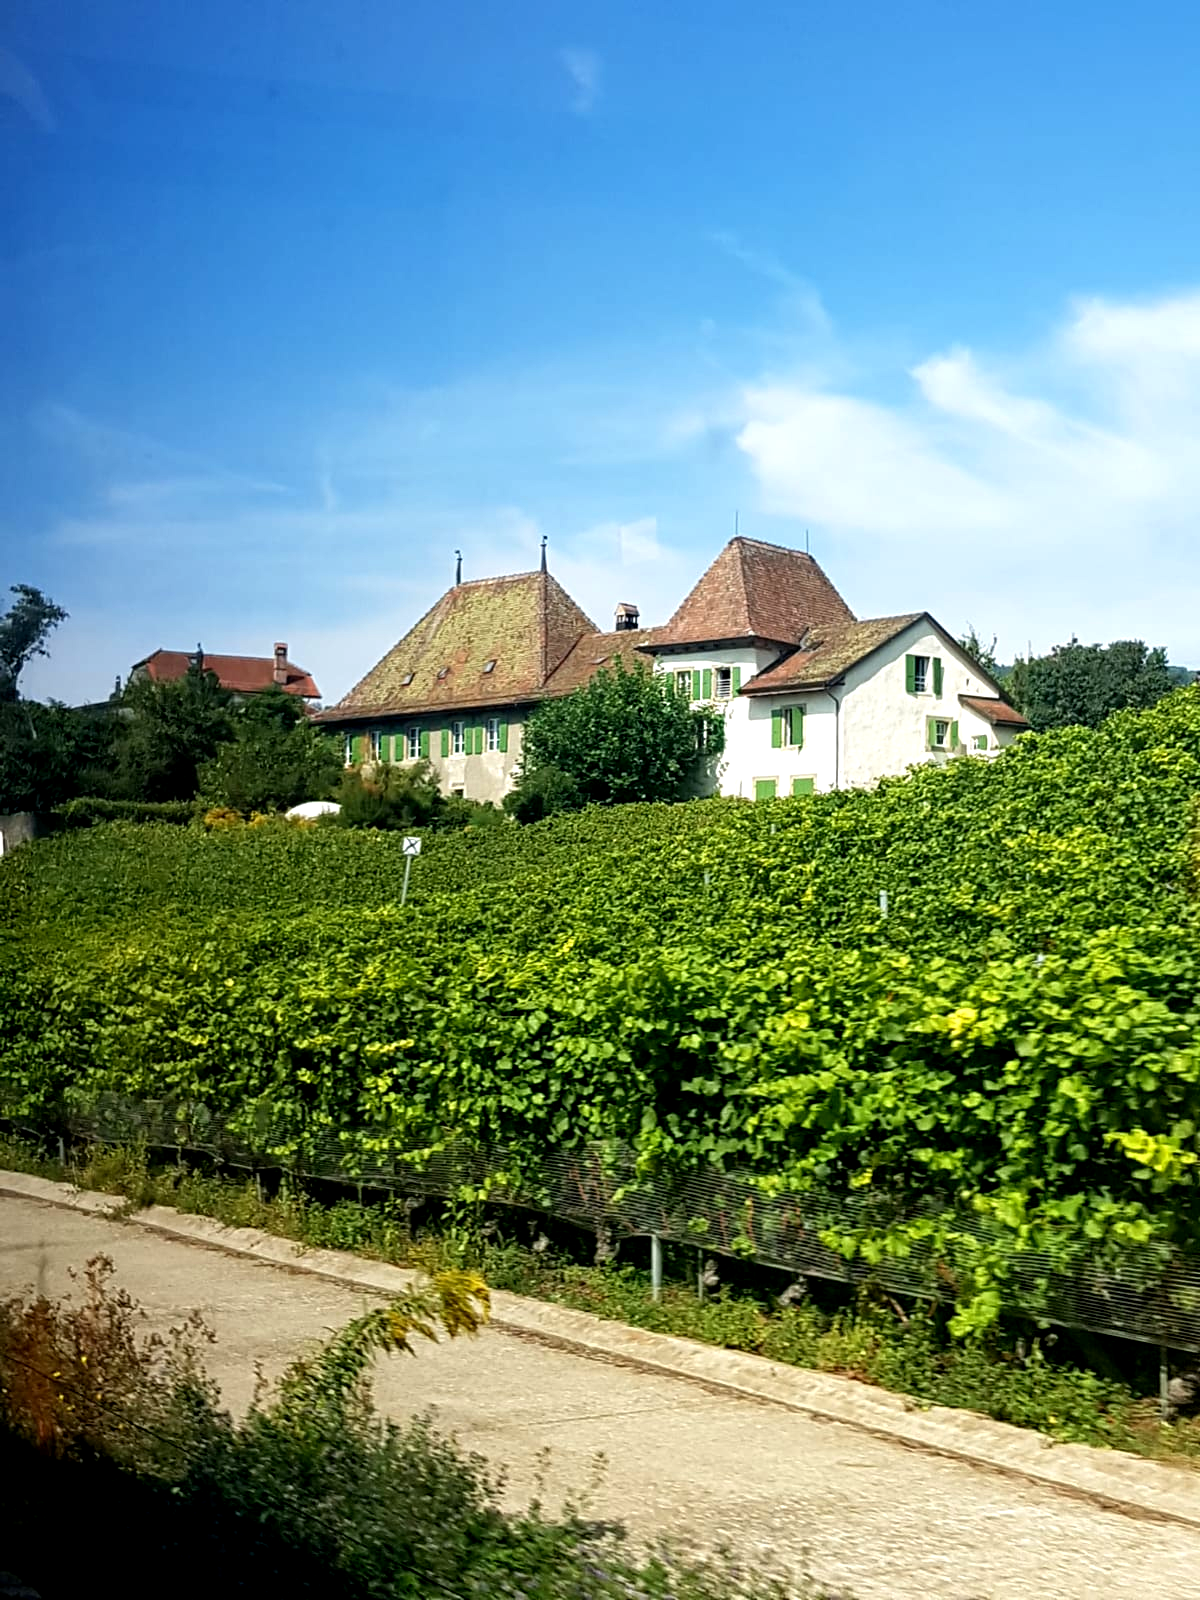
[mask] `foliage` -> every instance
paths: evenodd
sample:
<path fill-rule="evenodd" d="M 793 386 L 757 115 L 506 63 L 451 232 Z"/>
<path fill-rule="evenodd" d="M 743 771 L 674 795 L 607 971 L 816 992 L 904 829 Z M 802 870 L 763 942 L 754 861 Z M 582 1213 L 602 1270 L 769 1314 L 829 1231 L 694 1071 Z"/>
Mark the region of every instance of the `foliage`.
<path fill-rule="evenodd" d="M 0 703 L 13 702 L 18 699 L 18 685 L 21 672 L 34 655 L 48 655 L 44 642 L 51 631 L 67 618 L 68 613 L 45 596 L 38 588 L 25 584 L 12 585 L 9 592 L 17 597 L 0 620 Z"/>
<path fill-rule="evenodd" d="M 53 703 L 47 704 L 23 700 L 0 701 L 0 811 L 50 811 L 77 794 L 104 769 L 117 725 L 112 716 Z"/>
<path fill-rule="evenodd" d="M 720 714 L 706 708 L 695 708 L 675 692 L 669 679 L 646 668 L 627 669 L 618 656 L 611 669 L 602 667 L 587 685 L 559 699 L 545 700 L 535 708 L 526 724 L 518 793 L 530 782 L 541 801 L 530 800 L 535 816 L 564 807 L 567 792 L 559 779 L 538 781 L 538 774 L 548 768 L 573 779 L 583 804 L 683 799 L 706 761 L 715 761 L 722 748 L 724 722 Z M 546 805 L 548 794 L 555 796 L 556 804 Z"/>
<path fill-rule="evenodd" d="M 1067 645 L 1055 646 L 1047 656 L 1017 660 L 1006 683 L 1011 698 L 1037 731 L 1079 724 L 1095 728 L 1114 711 L 1121 709 L 1146 709 L 1154 705 L 1174 688 L 1164 649 L 1149 649 L 1142 641 L 1118 641 L 1106 646 L 1082 645 L 1074 637 Z"/>
<path fill-rule="evenodd" d="M 376 1416 L 365 1380 L 376 1352 L 410 1348 L 411 1335 L 436 1321 L 449 1334 L 474 1331 L 485 1313 L 481 1283 L 467 1275 L 441 1279 L 422 1300 L 410 1295 L 355 1321 L 312 1358 L 290 1367 L 273 1391 L 261 1390 L 240 1423 L 224 1412 L 200 1365 L 203 1326 L 193 1321 L 169 1346 L 139 1337 L 137 1307 L 107 1284 L 108 1264 L 99 1259 L 89 1265 L 89 1298 L 83 1307 L 57 1306 L 41 1297 L 10 1302 L 0 1312 L 0 1369 L 9 1380 L 0 1449 L 6 1484 L 6 1556 L 49 1592 L 77 1592 L 87 1581 L 97 1538 L 115 1526 L 135 1526 L 139 1535 L 122 1553 L 121 1589 L 136 1600 L 161 1592 L 164 1569 L 181 1592 L 317 1593 L 343 1600 L 412 1600 L 436 1593 L 452 1599 L 617 1600 L 784 1600 L 782 1588 L 693 1563 L 626 1555 L 617 1530 L 597 1530 L 570 1511 L 552 1520 L 537 1506 L 510 1514 L 499 1509 L 500 1484 L 477 1457 L 466 1457 L 422 1420 L 399 1427 Z M 71 1507 L 71 1539 L 61 1538 L 63 1503 Z"/>
<path fill-rule="evenodd" d="M 329 820 L 333 826 L 352 829 L 367 828 L 406 833 L 428 829 L 447 831 L 472 827 L 490 827 L 503 822 L 503 815 L 490 804 L 442 794 L 432 767 L 427 760 L 397 765 L 381 763 L 345 771 L 333 795 L 342 810 Z"/>
<path fill-rule="evenodd" d="M 523 773 L 515 788 L 503 800 L 504 810 L 520 823 L 536 822 L 561 812 L 576 810 L 583 806 L 584 800 L 581 788 L 573 775 L 554 765 L 546 764 Z"/>
<path fill-rule="evenodd" d="M 136 823 L 157 822 L 185 825 L 195 820 L 197 808 L 193 802 L 184 800 L 156 802 L 133 800 L 117 800 L 94 796 L 79 796 L 68 801 L 58 808 L 58 814 L 69 827 L 88 827 L 102 822 L 121 821 Z"/>
<path fill-rule="evenodd" d="M 977 633 L 974 624 L 968 623 L 966 632 L 959 637 L 959 644 L 986 672 L 995 677 L 999 670 L 996 654 L 997 637 L 994 633 L 989 644 L 985 644 Z"/>
<path fill-rule="evenodd" d="M 231 698 L 214 672 L 203 668 L 194 657 L 182 679 L 160 683 L 149 678 L 134 679 L 127 685 L 122 698 L 123 717 L 114 743 L 110 791 L 113 798 L 156 801 L 189 800 L 197 795 L 200 769 L 232 734 Z"/>
<path fill-rule="evenodd" d="M 402 911 L 400 840 L 386 834 L 329 829 L 189 830 L 110 824 L 17 851 L 0 872 L 0 1104 L 52 1126 L 73 1103 L 112 1093 L 202 1107 L 245 1140 L 289 1160 L 338 1135 L 348 1164 L 390 1152 L 431 1153 L 456 1140 L 503 1148 L 534 1179 L 546 1148 L 622 1140 L 644 1172 L 669 1176 L 715 1165 L 753 1172 L 762 1187 L 856 1194 L 871 1202 L 854 1228 L 831 1216 L 825 1242 L 872 1262 L 891 1255 L 954 1262 L 960 1334 L 993 1323 L 1023 1252 L 1040 1249 L 1065 1268 L 1085 1253 L 1141 1251 L 1146 1270 L 1200 1233 L 1198 1165 L 1166 1156 L 1194 1149 L 1200 1111 L 1200 967 L 1193 826 L 1200 794 L 1200 692 L 1187 688 L 1148 711 L 1022 740 L 992 764 L 962 759 L 859 791 L 753 805 L 728 800 L 592 809 L 536 824 L 431 836 Z M 966 1214 L 982 1226 L 982 1243 L 954 1220 Z"/>
<path fill-rule="evenodd" d="M 285 809 L 307 800 L 328 798 L 342 773 L 342 756 L 334 741 L 310 722 L 297 698 L 274 686 L 245 700 L 233 716 L 233 739 L 220 745 L 213 757 L 199 769 L 199 785 L 206 804 L 227 807 L 243 815 Z"/>

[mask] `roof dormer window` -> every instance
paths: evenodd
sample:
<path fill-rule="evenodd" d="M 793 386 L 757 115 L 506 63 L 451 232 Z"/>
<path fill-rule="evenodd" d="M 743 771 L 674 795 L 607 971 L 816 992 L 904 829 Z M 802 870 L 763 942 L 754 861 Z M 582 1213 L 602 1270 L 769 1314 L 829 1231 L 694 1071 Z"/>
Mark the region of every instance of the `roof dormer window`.
<path fill-rule="evenodd" d="M 494 658 L 486 660 L 482 669 L 484 674 L 489 674 L 494 671 L 496 664 L 496 659 Z"/>
<path fill-rule="evenodd" d="M 443 666 L 439 671 L 437 675 L 438 682 L 444 680 L 448 675 L 450 669 L 449 666 Z"/>
<path fill-rule="evenodd" d="M 401 678 L 401 687 L 406 687 L 412 684 L 414 676 L 410 671 Z"/>

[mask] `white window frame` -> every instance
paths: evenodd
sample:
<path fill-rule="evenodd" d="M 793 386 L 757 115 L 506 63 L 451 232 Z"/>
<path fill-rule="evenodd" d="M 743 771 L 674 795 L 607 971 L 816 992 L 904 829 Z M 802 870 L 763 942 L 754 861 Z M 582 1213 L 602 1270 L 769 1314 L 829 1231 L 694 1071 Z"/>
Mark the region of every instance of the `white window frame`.
<path fill-rule="evenodd" d="M 461 721 L 453 721 L 451 725 L 451 755 L 463 755 L 465 751 L 465 724 Z"/>
<path fill-rule="evenodd" d="M 799 705 L 790 705 L 782 708 L 783 727 L 782 732 L 782 746 L 787 749 L 802 748 L 804 739 L 797 740 L 795 736 L 797 729 L 796 725 L 798 720 L 799 730 L 803 735 L 806 708 Z"/>
<path fill-rule="evenodd" d="M 488 752 L 499 751 L 499 735 L 500 723 L 498 717 L 489 717 L 486 722 L 485 747 Z"/>
<path fill-rule="evenodd" d="M 924 694 L 929 692 L 929 683 L 931 675 L 931 656 L 914 654 L 913 659 L 913 674 L 914 694 Z"/>
<path fill-rule="evenodd" d="M 988 735 L 986 733 L 972 735 L 972 749 L 978 753 L 986 752 L 990 746 L 990 740 Z"/>
<path fill-rule="evenodd" d="M 382 730 L 369 730 L 369 759 L 376 762 L 381 759 L 382 747 Z"/>
<path fill-rule="evenodd" d="M 950 743 L 951 720 L 946 718 L 932 718 L 933 737 L 930 742 L 930 748 L 936 750 L 949 750 Z M 940 730 L 944 730 L 940 735 Z"/>
<path fill-rule="evenodd" d="M 421 729 L 417 724 L 405 729 L 405 739 L 406 759 L 411 760 L 417 760 L 420 756 L 420 745 Z"/>
<path fill-rule="evenodd" d="M 719 665 L 713 668 L 713 697 L 715 701 L 727 701 L 733 698 L 733 670 L 731 666 L 723 666 Z"/>
<path fill-rule="evenodd" d="M 674 672 L 676 693 L 686 697 L 690 702 L 692 698 L 692 689 L 693 677 L 691 669 L 679 669 Z"/>
<path fill-rule="evenodd" d="M 354 736 L 347 733 L 344 737 L 343 756 L 344 754 L 344 766 L 348 768 L 352 766 L 353 762 L 353 742 Z"/>

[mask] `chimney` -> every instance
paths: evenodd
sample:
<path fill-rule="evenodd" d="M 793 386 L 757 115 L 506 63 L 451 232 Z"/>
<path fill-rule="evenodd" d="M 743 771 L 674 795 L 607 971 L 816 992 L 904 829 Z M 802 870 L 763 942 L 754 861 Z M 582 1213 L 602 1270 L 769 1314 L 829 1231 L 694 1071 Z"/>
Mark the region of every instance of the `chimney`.
<path fill-rule="evenodd" d="M 616 607 L 615 618 L 615 631 L 636 631 L 639 627 L 639 612 L 637 606 L 626 603 L 621 603 Z"/>
<path fill-rule="evenodd" d="M 286 642 L 276 642 L 274 646 L 274 661 L 273 682 L 277 685 L 284 686 L 287 680 L 287 657 L 288 647 Z"/>

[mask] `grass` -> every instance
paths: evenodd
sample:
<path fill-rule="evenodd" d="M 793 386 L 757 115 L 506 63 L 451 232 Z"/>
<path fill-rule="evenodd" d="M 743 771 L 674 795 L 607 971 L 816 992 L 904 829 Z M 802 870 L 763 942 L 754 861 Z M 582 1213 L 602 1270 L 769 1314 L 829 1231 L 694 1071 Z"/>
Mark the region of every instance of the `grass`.
<path fill-rule="evenodd" d="M 829 1309 L 807 1301 L 781 1308 L 760 1288 L 723 1287 L 702 1302 L 689 1283 L 667 1281 L 660 1301 L 652 1299 L 647 1273 L 621 1262 L 584 1266 L 562 1249 L 535 1248 L 501 1232 L 477 1208 L 429 1205 L 430 1223 L 419 1224 L 420 1208 L 394 1197 L 374 1203 L 344 1197 L 326 1203 L 291 1183 L 267 1194 L 254 1182 L 184 1166 L 153 1166 L 144 1148 L 89 1146 L 67 1163 L 46 1156 L 33 1145 L 0 1138 L 0 1166 L 66 1180 L 85 1188 L 126 1196 L 131 1210 L 158 1203 L 238 1227 L 251 1227 L 313 1247 L 337 1249 L 431 1273 L 468 1266 L 481 1272 L 491 1287 L 588 1312 L 610 1320 L 874 1384 L 930 1404 L 959 1407 L 1042 1432 L 1057 1440 L 1111 1447 L 1183 1465 L 1200 1462 L 1200 1418 L 1161 1422 L 1157 1402 L 1107 1362 L 1103 1371 L 1063 1353 L 1071 1336 L 1025 1332 L 1021 1346 L 1010 1332 L 966 1342 L 949 1339 L 940 1308 L 923 1303 L 906 1308 L 879 1292 L 862 1291 L 852 1304 Z"/>

